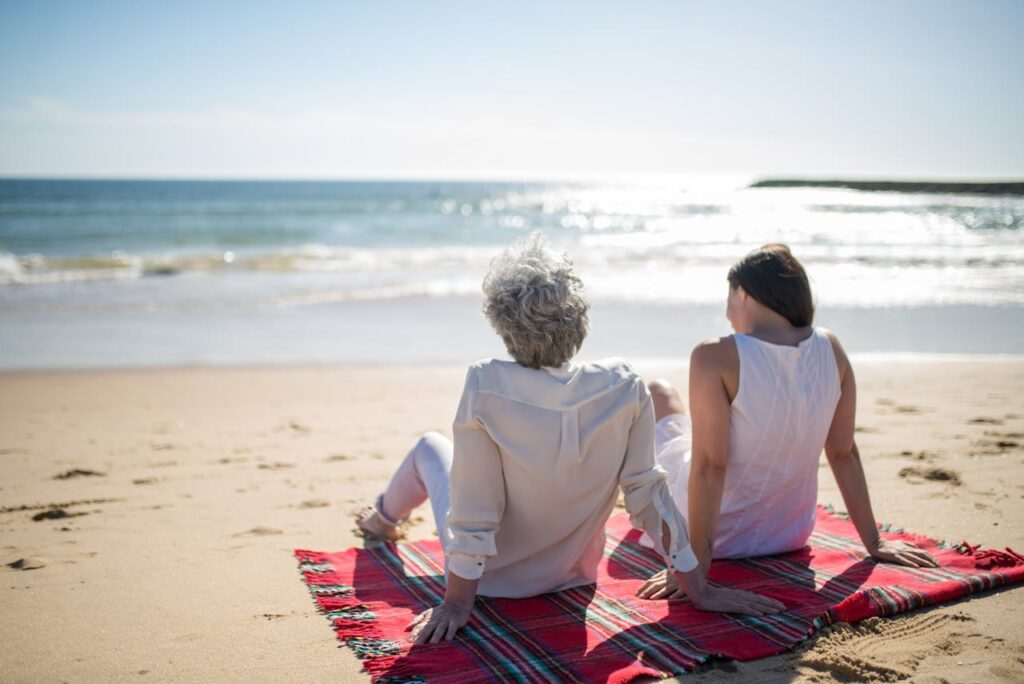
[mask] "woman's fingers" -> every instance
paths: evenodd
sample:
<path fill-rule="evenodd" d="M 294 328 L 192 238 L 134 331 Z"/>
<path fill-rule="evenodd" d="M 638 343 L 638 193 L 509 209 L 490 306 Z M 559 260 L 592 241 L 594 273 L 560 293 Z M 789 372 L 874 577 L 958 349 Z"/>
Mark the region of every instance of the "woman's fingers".
<path fill-rule="evenodd" d="M 438 620 L 432 609 L 422 614 L 425 616 L 430 613 L 429 618 L 422 621 L 414 628 L 411 636 L 409 640 L 419 644 L 425 643 L 431 638 L 432 634 L 437 630 Z"/>
<path fill-rule="evenodd" d="M 415 637 L 415 643 L 420 644 L 424 644 L 431 640 L 437 629 L 437 622 L 432 619 L 423 626 Z"/>
<path fill-rule="evenodd" d="M 935 558 L 922 549 L 915 549 L 915 555 L 921 563 L 921 567 L 938 567 L 938 563 Z"/>
<path fill-rule="evenodd" d="M 905 548 L 897 549 L 893 555 L 893 559 L 897 562 L 904 565 L 912 567 L 924 567 L 929 565 L 930 557 L 924 552 L 919 549 L 909 546 Z"/>
<path fill-rule="evenodd" d="M 440 642 L 446 635 L 450 623 L 442 620 L 437 623 L 435 623 L 433 633 L 429 639 L 429 643 L 436 644 Z"/>
<path fill-rule="evenodd" d="M 422 612 L 415 617 L 404 629 L 408 631 L 418 625 L 422 622 L 427 618 L 428 618 L 432 611 L 432 609 L 428 609 L 427 611 Z"/>
<path fill-rule="evenodd" d="M 885 543 L 882 553 L 878 555 L 879 559 L 884 561 L 893 562 L 912 567 L 938 567 L 939 563 L 929 554 L 915 545 L 907 542 L 898 541 Z"/>
<path fill-rule="evenodd" d="M 734 603 L 731 608 L 726 612 L 732 612 L 755 616 L 760 616 L 764 614 L 760 609 L 753 605 L 744 603 Z"/>
<path fill-rule="evenodd" d="M 759 601 L 752 601 L 748 604 L 764 613 L 778 612 L 780 609 L 772 603 L 765 601 L 757 600 Z"/>
<path fill-rule="evenodd" d="M 409 641 L 419 644 L 436 644 L 442 641 L 449 641 L 453 639 L 458 631 L 466 621 L 466 617 L 448 610 L 441 609 L 433 612 L 428 620 L 422 622 L 414 629 Z"/>
<path fill-rule="evenodd" d="M 916 548 L 908 555 L 913 559 L 916 564 L 916 567 L 934 567 L 937 565 L 934 560 L 925 552 Z"/>
<path fill-rule="evenodd" d="M 778 612 L 786 609 L 786 605 L 782 602 L 767 596 L 759 595 L 758 598 L 757 604 L 771 612 Z"/>
<path fill-rule="evenodd" d="M 673 591 L 673 587 L 667 580 L 667 573 L 663 572 L 659 572 L 646 581 L 637 592 L 638 597 L 646 599 L 658 599 L 666 597 Z"/>
<path fill-rule="evenodd" d="M 446 640 L 451 641 L 455 636 L 458 631 L 459 627 L 456 623 L 452 622 L 448 627 L 445 637 Z"/>

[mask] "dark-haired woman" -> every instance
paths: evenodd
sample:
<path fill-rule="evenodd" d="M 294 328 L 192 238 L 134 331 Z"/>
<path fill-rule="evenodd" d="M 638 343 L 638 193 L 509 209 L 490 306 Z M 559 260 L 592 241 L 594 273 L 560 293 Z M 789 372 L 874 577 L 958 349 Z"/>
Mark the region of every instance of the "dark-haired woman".
<path fill-rule="evenodd" d="M 666 469 L 673 498 L 681 511 L 688 511 L 691 545 L 705 573 L 712 558 L 742 558 L 790 551 L 804 546 L 815 525 L 818 464 L 823 447 L 848 511 L 868 553 L 877 559 L 913 566 L 935 566 L 934 559 L 910 543 L 882 541 L 878 533 L 854 436 L 856 387 L 852 366 L 834 333 L 813 326 L 813 300 L 805 270 L 784 244 L 769 244 L 749 254 L 730 270 L 727 316 L 736 334 L 697 345 L 691 356 L 689 382 L 690 418 L 680 397 L 668 383 L 659 380 L 649 383 L 656 411 L 656 446 L 658 462 Z M 677 593 L 671 578 L 660 572 L 639 591 L 642 597 L 657 598 Z"/>

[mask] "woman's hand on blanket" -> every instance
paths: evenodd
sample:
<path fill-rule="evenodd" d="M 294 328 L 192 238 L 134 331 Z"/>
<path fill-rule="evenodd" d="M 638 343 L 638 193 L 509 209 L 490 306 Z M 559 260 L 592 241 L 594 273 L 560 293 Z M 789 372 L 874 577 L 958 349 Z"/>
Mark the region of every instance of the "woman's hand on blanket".
<path fill-rule="evenodd" d="M 892 541 L 880 539 L 874 549 L 868 548 L 871 555 L 878 560 L 914 567 L 938 567 L 938 562 L 926 552 L 913 544 L 902 541 Z"/>
<path fill-rule="evenodd" d="M 637 596 L 641 598 L 654 600 L 668 598 L 676 598 L 685 596 L 685 592 L 679 586 L 675 578 L 675 573 L 670 573 L 666 570 L 661 570 L 646 581 L 637 592 Z"/>
<path fill-rule="evenodd" d="M 697 596 L 691 597 L 694 606 L 704 611 L 711 612 L 733 613 L 759 616 L 777 613 L 785 610 L 785 605 L 781 602 L 771 598 L 747 591 L 716 587 L 708 585 L 703 593 Z"/>
<path fill-rule="evenodd" d="M 435 608 L 429 609 L 419 614 L 406 628 L 413 630 L 408 640 L 417 644 L 432 643 L 438 643 L 443 640 L 452 640 L 459 629 L 468 622 L 471 612 L 471 606 L 464 606 L 453 603 L 445 602 Z"/>
<path fill-rule="evenodd" d="M 785 610 L 785 605 L 777 600 L 746 591 L 713 587 L 697 572 L 691 573 L 693 579 L 690 598 L 695 607 L 710 612 L 740 613 L 754 615 L 767 615 Z M 636 594 L 641 598 L 649 599 L 678 598 L 688 595 L 676 578 L 676 573 L 663 570 L 651 577 Z"/>

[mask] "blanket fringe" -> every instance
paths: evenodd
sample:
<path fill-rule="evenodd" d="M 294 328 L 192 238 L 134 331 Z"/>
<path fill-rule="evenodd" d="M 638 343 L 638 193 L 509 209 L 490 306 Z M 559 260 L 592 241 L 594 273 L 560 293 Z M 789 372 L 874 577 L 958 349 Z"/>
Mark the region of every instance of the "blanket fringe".
<path fill-rule="evenodd" d="M 375 683 L 394 684 L 421 684 L 424 680 L 403 666 L 402 643 L 384 637 L 382 630 L 377 625 L 377 616 L 368 605 L 355 598 L 353 586 L 343 583 L 331 564 L 324 554 L 302 550 L 294 552 L 299 561 L 299 568 L 319 613 L 327 617 L 340 642 L 351 649 L 362 663 L 364 670 Z"/>
<path fill-rule="evenodd" d="M 988 569 L 999 567 L 1014 567 L 1024 565 L 1024 556 L 1007 547 L 1001 551 L 997 549 L 986 549 L 975 552 L 975 564 L 977 568 Z"/>
<path fill-rule="evenodd" d="M 961 554 L 973 556 L 975 560 L 975 567 L 981 569 L 989 569 L 1001 567 L 1015 567 L 1024 565 L 1024 556 L 1008 547 L 1002 550 L 994 549 L 982 549 L 980 545 L 973 545 L 964 540 L 954 549 Z"/>

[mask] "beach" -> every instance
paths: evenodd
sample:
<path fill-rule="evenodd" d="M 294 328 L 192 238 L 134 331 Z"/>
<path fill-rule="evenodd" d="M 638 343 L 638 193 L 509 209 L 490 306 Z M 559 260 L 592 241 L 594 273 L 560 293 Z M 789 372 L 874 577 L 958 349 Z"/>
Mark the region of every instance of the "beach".
<path fill-rule="evenodd" d="M 681 682 L 1024 682 L 1024 588 L 1003 586 L 1021 577 L 1024 548 L 1024 82 L 1019 76 L 1024 3 L 660 3 L 637 10 L 591 3 L 305 4 L 301 9 L 254 3 L 7 3 L 0 3 L 0 369 L 0 682 L 367 682 L 417 684 L 436 663 L 446 684 L 476 668 L 505 681 L 644 671 L 664 675 L 694 665 Z M 367 551 L 355 523 L 425 431 L 449 435 L 470 365 L 523 353 L 524 338 L 563 348 L 571 322 L 576 362 L 625 360 L 647 380 L 668 379 L 686 397 L 692 349 L 737 331 L 796 344 L 784 321 L 838 337 L 858 379 L 857 439 L 880 529 L 932 537 L 945 565 L 934 570 L 880 568 L 858 554 L 838 488 L 822 453 L 816 530 L 796 555 L 719 564 L 708 581 L 773 594 L 791 609 L 771 619 L 710 615 L 682 603 L 636 606 L 632 586 L 659 562 L 633 547 L 621 492 L 608 526 L 597 585 L 510 603 L 481 601 L 458 649 L 396 662 L 395 632 L 407 618 L 403 595 L 427 604 L 439 595 L 443 550 L 432 543 Z M 765 418 L 731 417 L 732 446 L 817 435 L 819 401 L 785 402 L 788 391 L 825 396 L 832 361 L 814 356 L 765 381 Z M 557 514 L 542 516 L 552 532 L 587 517 L 590 495 L 562 479 Z M 541 245 L 558 254 L 552 281 L 541 258 L 524 254 L 514 278 L 501 273 L 516 245 Z M 404 525 L 407 541 L 436 540 L 432 511 L 425 504 Z M 754 479 L 733 460 L 731 491 L 759 496 L 778 472 Z M 549 481 L 549 472 L 503 460 L 505 483 Z M 575 436 L 564 410 L 560 449 L 604 439 L 604 423 Z M 778 273 L 757 254 L 782 248 L 801 265 Z M 746 356 L 735 395 L 744 398 L 758 373 Z M 772 512 L 780 530 L 800 527 L 780 504 Z M 519 505 L 502 513 L 505 534 L 521 516 Z M 608 415 L 601 394 L 580 415 Z M 794 649 L 756 662 L 734 662 L 780 648 Z M 969 598 L 910 610 L 969 590 Z M 581 372 L 566 383 L 586 386 L 595 375 Z M 832 418 L 848 428 L 845 400 Z"/>
<path fill-rule="evenodd" d="M 448 434 L 465 369 L 455 365 L 376 364 L 10 372 L 0 374 L 0 528 L 3 538 L 0 652 L 5 681 L 20 681 L 367 681 L 356 658 L 339 644 L 300 580 L 292 552 L 296 548 L 338 550 L 363 543 L 353 531 L 352 512 L 375 496 L 412 442 L 427 429 Z M 920 534 L 992 547 L 1024 548 L 1024 358 L 1012 355 L 893 358 L 854 355 L 859 384 L 858 436 L 877 518 Z M 696 678 L 703 681 L 739 676 L 748 681 L 817 681 L 913 678 L 917 681 L 1017 681 L 1024 666 L 1024 623 L 1019 590 L 1010 588 L 890 619 L 875 619 L 853 626 L 838 625 L 797 651 L 755 662 L 718 664 Z M 652 360 L 636 364 L 645 377 L 663 376 L 685 386 L 686 364 Z M 823 463 L 818 501 L 843 508 L 834 481 Z M 410 540 L 431 537 L 430 513 L 423 507 L 408 532 Z"/>
<path fill-rule="evenodd" d="M 354 531 L 353 512 L 372 500 L 413 442 L 428 429 L 448 434 L 468 363 L 506 351 L 481 314 L 480 282 L 501 247 L 538 229 L 572 256 L 591 302 L 591 329 L 579 358 L 626 357 L 644 374 L 686 386 L 689 350 L 702 339 L 731 333 L 724 311 L 727 269 L 750 248 L 784 239 L 807 267 L 817 304 L 815 324 L 835 330 L 853 359 L 859 381 L 859 439 L 878 519 L 924 535 L 1000 548 L 1024 549 L 1024 346 L 1024 198 L 864 191 L 839 188 L 751 188 L 746 180 L 701 177 L 655 184 L 386 182 L 73 181 L 0 180 L 0 505 L 3 674 L 11 681 L 252 681 L 367 680 L 356 658 L 338 643 L 299 578 L 294 549 L 339 550 L 363 543 Z M 800 650 L 757 662 L 715 664 L 698 678 L 738 677 L 750 681 L 1013 680 L 1024 667 L 1020 601 L 1012 588 L 893 619 L 832 628 Z M 822 465 L 819 502 L 844 508 L 826 465 Z M 408 532 L 410 539 L 431 538 L 430 515 L 423 509 Z"/>

